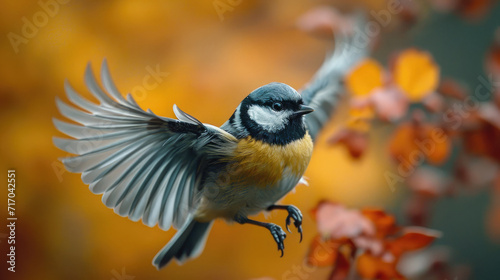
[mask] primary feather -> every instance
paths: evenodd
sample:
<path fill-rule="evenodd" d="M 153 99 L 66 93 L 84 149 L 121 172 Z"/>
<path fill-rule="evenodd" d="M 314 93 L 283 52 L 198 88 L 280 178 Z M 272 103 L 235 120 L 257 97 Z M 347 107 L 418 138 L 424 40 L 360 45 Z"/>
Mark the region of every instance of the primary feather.
<path fill-rule="evenodd" d="M 183 225 L 202 188 L 200 181 L 204 167 L 217 158 L 226 156 L 236 144 L 236 138 L 216 127 L 203 124 L 174 105 L 174 110 L 179 120 L 157 116 L 150 111 L 143 111 L 129 94 L 126 100 L 117 90 L 110 76 L 106 61 L 103 62 L 101 77 L 104 88 L 99 86 L 89 65 L 86 70 L 85 81 L 90 93 L 100 101 L 99 106 L 81 97 L 66 81 L 65 88 L 68 98 L 77 108 L 70 106 L 58 99 L 57 104 L 63 116 L 82 125 L 71 124 L 54 119 L 55 126 L 62 132 L 75 139 L 54 138 L 55 145 L 61 149 L 78 156 L 61 159 L 68 171 L 82 173 L 82 179 L 94 194 L 103 194 L 103 203 L 122 216 L 126 216 L 135 221 L 141 219 L 148 226 L 159 224 L 160 228 L 167 230 L 173 225 L 176 229 Z"/>
<path fill-rule="evenodd" d="M 337 43 L 334 50 L 328 53 L 322 65 L 308 84 L 307 84 L 300 90 L 304 103 L 314 108 L 314 112 L 305 116 L 306 125 L 313 140 L 316 140 L 318 134 L 329 119 L 339 103 L 339 99 L 344 91 L 343 78 L 355 64 L 367 55 L 367 44 L 361 45 L 355 43 L 355 36 L 351 35 L 346 35 L 338 33 L 335 39 Z M 355 24 L 360 27 L 364 26 L 365 20 L 363 14 L 358 14 L 356 18 Z"/>

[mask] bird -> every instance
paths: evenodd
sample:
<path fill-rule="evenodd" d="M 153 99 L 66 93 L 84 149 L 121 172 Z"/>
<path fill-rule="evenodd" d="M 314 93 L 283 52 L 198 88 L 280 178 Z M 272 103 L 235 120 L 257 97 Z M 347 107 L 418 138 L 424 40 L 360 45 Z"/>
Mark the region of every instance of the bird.
<path fill-rule="evenodd" d="M 214 221 L 221 218 L 231 223 L 256 225 L 269 231 L 283 257 L 286 232 L 277 224 L 258 221 L 248 218 L 263 211 L 281 210 L 289 212 L 285 222 L 287 231 L 292 223 L 302 237 L 302 213 L 294 205 L 279 205 L 279 201 L 301 181 L 312 155 L 314 141 L 334 110 L 343 91 L 342 78 L 351 67 L 364 56 L 364 48 L 354 46 L 352 36 L 344 36 L 327 55 L 322 65 L 310 82 L 299 91 L 284 83 L 274 82 L 257 88 L 244 98 L 227 121 L 220 127 L 203 123 L 174 104 L 173 109 L 176 118 L 161 117 L 150 110 L 143 110 L 130 94 L 123 96 L 114 85 L 106 59 L 102 62 L 100 86 L 89 63 L 85 71 L 84 81 L 89 91 L 99 102 L 99 105 L 84 98 L 65 80 L 64 87 L 67 97 L 74 107 L 56 97 L 56 104 L 62 116 L 76 123 L 71 123 L 53 118 L 55 128 L 74 139 L 53 137 L 54 146 L 73 155 L 61 159 L 68 172 L 81 173 L 82 180 L 94 194 L 102 194 L 102 202 L 118 214 L 151 227 L 157 225 L 165 231 L 173 227 L 178 230 L 170 241 L 154 257 L 153 264 L 158 270 L 175 260 L 180 264 L 201 254 Z"/>

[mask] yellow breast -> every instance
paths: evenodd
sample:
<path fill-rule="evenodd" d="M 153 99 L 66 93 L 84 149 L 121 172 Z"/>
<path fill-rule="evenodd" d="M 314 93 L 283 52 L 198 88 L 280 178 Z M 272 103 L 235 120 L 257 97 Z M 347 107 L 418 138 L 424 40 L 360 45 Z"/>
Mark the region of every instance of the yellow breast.
<path fill-rule="evenodd" d="M 234 162 L 231 169 L 231 182 L 241 186 L 248 185 L 263 187 L 275 185 L 282 178 L 283 172 L 287 167 L 296 177 L 301 177 L 305 171 L 312 155 L 313 143 L 310 135 L 307 133 L 302 139 L 294 141 L 286 145 L 271 145 L 248 137 L 239 141 L 238 145 L 235 151 Z"/>

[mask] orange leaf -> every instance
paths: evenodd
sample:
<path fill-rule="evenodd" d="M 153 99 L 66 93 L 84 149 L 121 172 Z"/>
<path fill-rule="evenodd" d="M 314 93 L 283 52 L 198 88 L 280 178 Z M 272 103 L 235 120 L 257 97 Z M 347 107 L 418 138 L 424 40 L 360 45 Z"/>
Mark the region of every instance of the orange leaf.
<path fill-rule="evenodd" d="M 461 100 L 463 100 L 469 95 L 468 90 L 464 85 L 455 80 L 450 78 L 445 78 L 441 83 L 438 90 L 442 95 Z"/>
<path fill-rule="evenodd" d="M 350 108 L 349 110 L 349 114 L 352 120 L 368 120 L 372 119 L 375 115 L 375 112 L 373 108 L 371 107 L 364 107 L 362 108 Z"/>
<path fill-rule="evenodd" d="M 491 0 L 460 0 L 457 9 L 460 13 L 463 16 L 470 19 L 478 19 L 483 17 L 488 11 L 491 6 L 492 2 Z"/>
<path fill-rule="evenodd" d="M 371 126 L 371 124 L 368 120 L 364 119 L 351 119 L 347 121 L 346 126 L 347 130 L 348 129 L 356 132 L 365 134 L 365 136 L 367 136 Z"/>
<path fill-rule="evenodd" d="M 383 83 L 383 68 L 375 59 L 368 58 L 359 63 L 346 78 L 346 85 L 350 92 L 356 97 L 360 97 L 368 95 L 376 88 L 382 87 Z"/>
<path fill-rule="evenodd" d="M 395 218 L 393 216 L 386 213 L 383 210 L 374 208 L 366 208 L 361 210 L 361 214 L 367 218 L 372 221 L 375 226 L 376 230 L 376 236 L 379 238 L 383 238 L 388 235 L 393 233 L 397 229 L 396 224 Z"/>
<path fill-rule="evenodd" d="M 350 269 L 350 265 L 351 265 L 349 260 L 344 254 L 340 254 L 337 262 L 334 269 L 331 274 L 329 280 L 342 280 L 347 279 Z"/>
<path fill-rule="evenodd" d="M 367 133 L 370 129 L 371 125 L 370 121 L 375 115 L 374 109 L 370 106 L 367 107 L 357 108 L 350 107 L 349 112 L 350 117 L 346 124 L 346 128 L 359 132 Z"/>
<path fill-rule="evenodd" d="M 359 273 L 363 278 L 368 279 L 405 279 L 396 269 L 396 262 L 387 262 L 383 261 L 380 257 L 376 257 L 368 253 L 365 253 L 358 257 L 357 262 L 357 269 Z"/>
<path fill-rule="evenodd" d="M 421 100 L 426 96 L 431 93 L 437 88 L 439 79 L 439 68 L 434 61 L 432 57 L 429 53 L 414 49 L 410 49 L 401 53 L 396 59 L 393 69 L 393 75 L 395 83 L 399 86 L 411 101 L 416 102 Z"/>
<path fill-rule="evenodd" d="M 497 144 L 500 142 L 500 129 L 494 125 L 489 122 L 482 121 L 477 129 L 472 130 L 463 132 L 463 137 L 466 151 L 471 154 L 476 155 L 487 157 L 492 159 L 496 161 L 496 162 L 500 162 L 500 145 Z"/>
<path fill-rule="evenodd" d="M 429 154 L 427 160 L 428 158 L 428 162 L 434 165 L 439 165 L 443 163 L 445 159 L 449 157 L 451 147 L 449 141 L 448 141 L 440 143 L 436 143 L 436 148 L 435 152 Z"/>
<path fill-rule="evenodd" d="M 336 144 L 340 144 L 344 146 L 348 151 L 352 158 L 359 159 L 364 153 L 368 147 L 369 143 L 368 135 L 365 131 L 369 129 L 369 123 L 359 120 L 359 121 L 351 123 L 349 128 L 344 128 L 340 130 L 328 138 L 327 142 L 332 145 Z"/>
<path fill-rule="evenodd" d="M 392 157 L 401 164 L 405 165 L 404 168 L 406 171 L 410 170 L 423 163 L 423 159 L 427 159 L 429 163 L 436 165 L 443 163 L 448 157 L 451 151 L 451 139 L 444 133 L 443 129 L 428 124 L 414 123 L 407 123 L 402 125 L 394 132 L 389 144 L 389 150 Z"/>
<path fill-rule="evenodd" d="M 387 246 L 388 251 L 392 252 L 393 256 L 397 259 L 404 253 L 415 250 L 420 249 L 427 246 L 431 243 L 437 238 L 441 237 L 441 232 L 421 227 L 407 227 L 403 229 L 403 235 L 393 240 L 388 241 L 386 246 Z"/>
<path fill-rule="evenodd" d="M 410 153 L 414 150 L 414 145 L 412 144 L 415 139 L 415 133 L 413 125 L 409 123 L 406 123 L 399 126 L 391 137 L 389 144 L 389 151 L 392 157 L 399 162 L 404 161 L 401 159 L 406 159 Z"/>
<path fill-rule="evenodd" d="M 403 230 L 401 237 L 386 241 L 386 251 L 379 255 L 374 255 L 368 252 L 361 255 L 357 260 L 357 268 L 360 275 L 365 278 L 370 279 L 405 279 L 396 269 L 397 265 L 402 254 L 408 251 L 416 250 L 424 247 L 428 245 L 436 238 L 440 236 L 440 232 L 425 228 L 415 227 L 408 227 Z M 384 216 L 385 213 L 378 210 L 368 210 L 367 214 L 378 216 Z"/>
<path fill-rule="evenodd" d="M 332 240 L 323 240 L 319 234 L 313 240 L 310 246 L 308 254 L 306 259 L 308 264 L 312 266 L 320 267 L 325 266 L 332 266 L 336 263 L 338 256 L 338 250 L 341 244 Z"/>

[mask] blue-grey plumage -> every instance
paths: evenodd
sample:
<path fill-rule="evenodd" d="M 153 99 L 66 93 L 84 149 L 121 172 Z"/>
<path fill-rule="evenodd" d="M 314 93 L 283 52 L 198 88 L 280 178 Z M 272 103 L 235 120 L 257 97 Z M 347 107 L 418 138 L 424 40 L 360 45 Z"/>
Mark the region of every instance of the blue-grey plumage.
<path fill-rule="evenodd" d="M 156 255 L 153 260 L 153 265 L 159 268 L 164 267 L 168 262 L 174 258 L 181 264 L 187 259 L 194 258 L 201 254 L 202 251 L 210 230 L 214 222 L 199 222 L 194 219 L 193 216 L 189 216 L 183 226 L 173 238 Z"/>
<path fill-rule="evenodd" d="M 314 108 L 314 112 L 305 116 L 306 125 L 313 140 L 317 140 L 317 135 L 325 124 L 330 118 L 338 104 L 341 96 L 344 91 L 343 78 L 350 69 L 367 55 L 367 51 L 370 41 L 356 41 L 354 34 L 346 34 L 340 33 L 335 36 L 335 49 L 327 54 L 322 65 L 311 80 L 299 91 L 303 99 L 304 103 Z M 356 27 L 354 30 L 362 29 L 365 25 L 365 15 L 361 12 L 355 15 L 355 21 Z"/>
<path fill-rule="evenodd" d="M 92 95 L 98 99 L 100 104 L 95 104 L 83 98 L 66 81 L 65 88 L 68 99 L 79 109 L 72 107 L 57 98 L 56 103 L 63 116 L 81 125 L 76 125 L 54 119 L 54 124 L 60 131 L 75 139 L 54 138 L 54 145 L 76 156 L 61 159 L 68 171 L 82 174 L 82 179 L 94 194 L 103 194 L 102 202 L 120 215 L 129 217 L 133 222 L 142 219 L 144 224 L 168 230 L 172 226 L 179 230 L 174 237 L 154 258 L 153 263 L 159 270 L 173 259 L 181 262 L 201 254 L 213 220 L 220 218 L 241 223 L 255 224 L 269 229 L 282 252 L 285 233 L 278 225 L 250 220 L 248 216 L 267 210 L 279 209 L 288 210 L 287 229 L 291 219 L 301 234 L 301 213 L 296 207 L 274 205 L 296 186 L 306 169 L 312 153 L 313 141 L 335 107 L 337 97 L 341 91 L 340 77 L 362 56 L 362 51 L 353 52 L 349 50 L 350 42 L 346 41 L 333 54 L 329 55 L 311 83 L 299 93 L 288 85 L 280 83 L 273 83 L 260 87 L 248 95 L 237 108 L 231 118 L 220 128 L 203 123 L 174 106 L 175 119 L 158 116 L 149 110 L 143 111 L 130 94 L 124 98 L 113 83 L 106 62 L 102 64 L 101 74 L 102 88 L 97 82 L 89 64 L 85 73 L 85 82 Z"/>
<path fill-rule="evenodd" d="M 82 125 L 76 125 L 54 120 L 55 126 L 62 132 L 77 139 L 68 139 L 54 138 L 55 145 L 61 149 L 80 156 L 61 159 L 70 172 L 82 173 L 82 180 L 89 185 L 91 191 L 97 194 L 104 194 L 102 198 L 104 205 L 114 208 L 116 213 L 136 221 L 142 218 L 143 222 L 149 226 L 159 225 L 162 229 L 168 230 L 172 224 L 177 228 L 181 227 L 200 189 L 197 184 L 205 165 L 218 158 L 228 156 L 232 147 L 236 147 L 237 142 L 235 137 L 216 127 L 195 122 L 186 114 L 176 108 L 176 114 L 182 121 L 158 116 L 150 112 L 142 111 L 129 94 L 126 100 L 117 92 L 104 61 L 102 73 L 102 80 L 107 94 L 98 86 L 89 66 L 86 72 L 86 82 L 91 93 L 102 103 L 98 106 L 82 98 L 66 82 L 65 87 L 69 100 L 87 112 L 73 108 L 58 99 L 57 104 L 62 115 Z M 111 99 L 109 95 L 113 96 L 116 100 Z"/>

